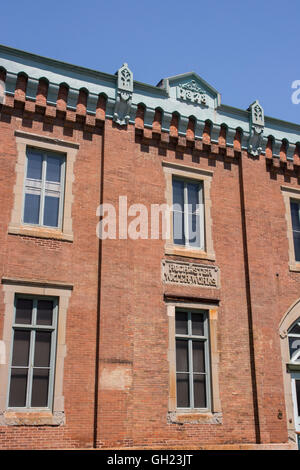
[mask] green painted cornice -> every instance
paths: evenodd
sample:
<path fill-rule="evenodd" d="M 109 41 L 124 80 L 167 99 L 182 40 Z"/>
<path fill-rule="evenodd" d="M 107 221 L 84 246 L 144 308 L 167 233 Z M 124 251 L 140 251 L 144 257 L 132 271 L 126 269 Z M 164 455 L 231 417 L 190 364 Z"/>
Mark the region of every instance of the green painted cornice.
<path fill-rule="evenodd" d="M 19 66 L 25 65 L 31 67 L 34 65 L 39 66 L 41 70 L 50 70 L 54 71 L 59 74 L 62 74 L 63 70 L 71 74 L 69 75 L 74 75 L 76 74 L 82 76 L 83 74 L 86 80 L 87 75 L 88 76 L 96 78 L 99 80 L 102 79 L 106 80 L 111 81 L 115 80 L 115 75 L 110 74 L 79 66 L 49 58 L 38 55 L 21 50 L 13 48 L 0 44 L 0 60 L 3 58 L 10 58 L 14 57 L 16 61 L 21 65 Z"/>
<path fill-rule="evenodd" d="M 0 66 L 6 70 L 6 94 L 13 96 L 18 74 L 25 73 L 28 77 L 26 97 L 35 100 L 39 78 L 46 78 L 49 83 L 47 100 L 49 104 L 55 105 L 60 84 L 67 84 L 69 88 L 67 104 L 68 109 L 76 109 L 77 101 L 80 89 L 84 89 L 88 91 L 87 114 L 95 114 L 99 94 L 104 94 L 107 98 L 106 117 L 113 119 L 121 125 L 134 122 L 138 104 L 143 104 L 145 109 L 144 120 L 144 126 L 151 129 L 155 111 L 158 107 L 162 112 L 162 130 L 168 133 L 173 113 L 177 113 L 179 117 L 179 135 L 185 136 L 190 116 L 195 120 L 195 139 L 201 139 L 205 121 L 211 121 L 211 141 L 217 141 L 221 125 L 227 127 L 227 145 L 232 146 L 236 129 L 241 129 L 243 137 L 242 147 L 255 155 L 257 149 L 263 153 L 269 136 L 273 142 L 273 156 L 279 156 L 279 151 L 282 140 L 286 140 L 289 150 L 288 158 L 292 160 L 292 153 L 295 146 L 300 140 L 300 125 L 283 121 L 266 115 L 258 126 L 253 113 L 259 109 L 262 116 L 264 115 L 263 108 L 256 100 L 246 111 L 221 103 L 221 96 L 219 92 L 194 72 L 190 72 L 162 79 L 157 86 L 147 84 L 133 80 L 132 74 L 128 67 L 131 82 L 129 94 L 126 98 L 123 91 L 118 84 L 122 67 L 114 74 L 105 73 L 55 60 L 2 45 L 0 45 Z M 124 111 L 124 103 L 126 103 L 126 116 L 120 116 Z"/>

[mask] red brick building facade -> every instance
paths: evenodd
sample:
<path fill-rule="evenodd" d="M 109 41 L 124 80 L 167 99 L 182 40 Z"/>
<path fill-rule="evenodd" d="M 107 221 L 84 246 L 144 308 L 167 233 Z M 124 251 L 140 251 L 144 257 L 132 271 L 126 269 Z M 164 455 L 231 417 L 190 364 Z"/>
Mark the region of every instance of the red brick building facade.
<path fill-rule="evenodd" d="M 300 201 L 299 177 L 300 159 L 298 144 L 299 126 L 263 116 L 263 110 L 257 101 L 245 112 L 221 104 L 218 92 L 193 73 L 164 80 L 156 87 L 134 82 L 126 63 L 115 75 L 102 74 L 1 46 L 0 51 L 0 77 L 5 89 L 0 106 L 0 181 L 1 214 L 0 237 L 0 449 L 89 448 L 296 448 L 300 421 L 299 374 L 300 264 L 297 251 L 297 205 Z M 202 243 L 175 242 L 176 215 L 172 218 L 170 238 L 151 237 L 151 206 L 174 203 L 177 187 L 179 196 L 201 191 L 202 216 L 194 213 Z M 116 238 L 98 238 L 99 206 L 109 202 L 120 216 L 120 196 L 126 197 L 127 210 L 136 203 L 148 209 L 147 236 L 131 238 L 121 233 L 117 222 Z M 52 215 L 56 202 L 60 205 L 54 223 L 44 221 Z M 128 225 L 139 212 L 129 211 Z M 189 227 L 189 213 L 180 212 Z M 59 165 L 60 176 L 47 176 L 55 172 Z"/>

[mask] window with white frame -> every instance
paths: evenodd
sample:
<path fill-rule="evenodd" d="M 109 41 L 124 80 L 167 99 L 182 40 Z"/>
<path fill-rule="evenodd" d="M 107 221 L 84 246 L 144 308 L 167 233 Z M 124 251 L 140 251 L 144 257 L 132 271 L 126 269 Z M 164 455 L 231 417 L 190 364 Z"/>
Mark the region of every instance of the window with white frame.
<path fill-rule="evenodd" d="M 291 199 L 290 202 L 291 213 L 292 225 L 293 237 L 294 247 L 295 261 L 298 262 L 300 261 L 300 201 L 298 201 Z"/>
<path fill-rule="evenodd" d="M 24 192 L 23 223 L 26 224 L 36 225 L 54 228 L 61 228 L 62 224 L 65 165 L 65 156 L 48 151 L 31 148 L 27 148 L 26 157 L 25 185 Z"/>
<path fill-rule="evenodd" d="M 56 348 L 56 339 L 58 307 L 57 298 L 42 297 L 22 295 L 16 295 L 15 301 L 12 348 L 11 353 L 9 379 L 8 408 L 17 409 L 38 409 L 43 408 L 52 409 L 54 375 Z"/>
<path fill-rule="evenodd" d="M 203 182 L 201 181 L 186 180 L 175 177 L 174 176 L 172 181 L 173 199 L 173 243 L 176 245 L 181 245 L 195 249 L 205 250 L 204 223 L 204 207 Z"/>
<path fill-rule="evenodd" d="M 295 395 L 296 399 L 295 399 L 297 406 L 296 410 L 297 408 L 296 416 L 298 417 L 298 421 L 299 421 L 300 415 L 300 374 L 298 374 L 298 378 L 294 380 L 296 381 L 294 383 L 295 391 Z M 295 373 L 294 375 L 296 375 Z"/>
<path fill-rule="evenodd" d="M 288 333 L 290 360 L 293 365 L 299 369 L 291 372 L 291 382 L 293 403 L 294 407 L 295 425 L 296 431 L 300 432 L 300 374 L 299 370 L 300 360 L 300 318 L 298 318 L 289 329 Z"/>
<path fill-rule="evenodd" d="M 300 432 L 300 372 L 293 371 L 292 373 L 291 371 L 291 382 L 292 396 L 294 409 L 295 429 L 298 432 Z"/>
<path fill-rule="evenodd" d="M 211 409 L 210 379 L 209 338 L 208 311 L 204 310 L 191 311 L 183 309 L 176 308 L 175 315 L 176 364 L 176 392 L 177 408 L 204 409 Z"/>
<path fill-rule="evenodd" d="M 300 317 L 291 327 L 288 331 L 290 357 L 291 362 L 299 362 L 300 364 Z"/>

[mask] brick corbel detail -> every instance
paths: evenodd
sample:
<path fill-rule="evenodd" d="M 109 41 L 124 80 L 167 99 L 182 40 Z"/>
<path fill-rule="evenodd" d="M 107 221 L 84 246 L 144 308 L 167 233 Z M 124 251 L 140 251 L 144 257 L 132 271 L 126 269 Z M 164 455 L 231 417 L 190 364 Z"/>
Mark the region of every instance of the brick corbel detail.
<path fill-rule="evenodd" d="M 58 105 L 56 106 L 48 105 L 40 101 L 35 102 L 30 100 L 23 100 L 22 96 L 13 97 L 7 96 L 5 104 L 0 104 L 0 114 L 13 115 L 15 109 L 19 114 L 22 110 L 22 118 L 29 120 L 34 120 L 36 114 L 43 116 L 43 121 L 49 124 L 54 124 L 55 120 L 58 119 L 64 121 L 64 127 L 73 127 L 77 123 L 81 124 L 84 130 L 92 133 L 96 127 L 102 127 L 104 122 L 104 117 L 92 115 L 86 113 L 83 113 L 81 108 L 80 112 L 63 109 L 63 107 Z"/>

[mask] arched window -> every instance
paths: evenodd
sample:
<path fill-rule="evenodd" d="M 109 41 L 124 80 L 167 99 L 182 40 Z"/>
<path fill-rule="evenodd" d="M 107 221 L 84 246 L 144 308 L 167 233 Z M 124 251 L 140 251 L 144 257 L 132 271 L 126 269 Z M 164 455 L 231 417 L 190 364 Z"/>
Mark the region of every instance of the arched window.
<path fill-rule="evenodd" d="M 300 298 L 288 309 L 279 325 L 279 330 L 281 341 L 281 347 L 283 366 L 283 373 L 286 405 L 287 407 L 287 421 L 289 437 L 296 445 L 299 435 L 300 437 Z"/>
<path fill-rule="evenodd" d="M 288 331 L 290 358 L 291 362 L 295 362 L 300 363 L 300 317 L 290 328 Z"/>
<path fill-rule="evenodd" d="M 291 381 L 292 395 L 294 407 L 295 421 L 295 427 L 297 432 L 300 433 L 300 317 L 291 326 L 288 331 L 289 351 L 290 357 Z"/>

